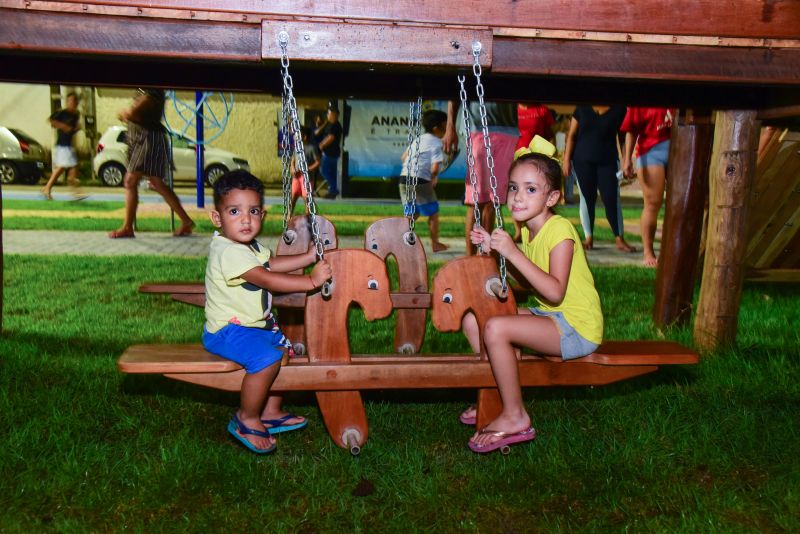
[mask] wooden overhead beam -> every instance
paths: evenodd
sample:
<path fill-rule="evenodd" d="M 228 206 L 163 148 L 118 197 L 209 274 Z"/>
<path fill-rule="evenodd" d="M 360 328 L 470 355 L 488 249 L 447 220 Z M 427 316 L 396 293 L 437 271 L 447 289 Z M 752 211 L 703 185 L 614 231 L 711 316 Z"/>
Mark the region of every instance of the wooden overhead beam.
<path fill-rule="evenodd" d="M 753 0 L 739 0 L 729 7 L 721 6 L 719 0 L 673 0 L 666 9 L 662 0 L 638 0 L 634 2 L 621 2 L 617 0 L 560 0 L 546 4 L 539 0 L 462 0 L 455 2 L 448 0 L 396 0 L 389 2 L 370 0 L 316 0 L 312 2 L 299 2 L 295 0 L 150 0 L 83 0 L 55 2 L 43 2 L 32 0 L 15 0 L 6 3 L 30 9 L 53 9 L 118 14 L 135 14 L 140 16 L 179 17 L 200 19 L 249 20 L 264 18 L 319 18 L 382 21 L 386 23 L 423 23 L 450 25 L 567 30 L 589 32 L 634 32 L 654 34 L 779 39 L 795 39 L 799 37 L 800 4 L 795 1 Z"/>

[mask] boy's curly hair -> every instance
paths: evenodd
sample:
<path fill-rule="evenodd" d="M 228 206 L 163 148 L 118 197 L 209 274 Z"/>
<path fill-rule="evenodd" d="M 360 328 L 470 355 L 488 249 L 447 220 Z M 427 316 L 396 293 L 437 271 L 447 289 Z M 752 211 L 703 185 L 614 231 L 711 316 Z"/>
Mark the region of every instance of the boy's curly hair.
<path fill-rule="evenodd" d="M 264 187 L 262 182 L 246 170 L 234 170 L 226 173 L 220 177 L 213 185 L 213 195 L 215 207 L 219 209 L 224 196 L 233 190 L 251 190 L 257 192 L 259 196 L 260 203 L 263 204 L 264 198 Z"/>

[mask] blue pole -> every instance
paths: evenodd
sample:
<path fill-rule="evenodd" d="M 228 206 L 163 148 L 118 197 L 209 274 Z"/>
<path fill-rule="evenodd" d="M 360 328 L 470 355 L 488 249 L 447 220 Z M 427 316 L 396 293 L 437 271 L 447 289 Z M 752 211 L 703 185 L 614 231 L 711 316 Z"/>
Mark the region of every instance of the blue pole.
<path fill-rule="evenodd" d="M 196 147 L 196 200 L 198 208 L 204 208 L 204 147 L 203 143 L 204 139 L 204 127 L 202 114 L 203 112 L 203 91 L 196 91 L 196 137 L 197 142 Z"/>

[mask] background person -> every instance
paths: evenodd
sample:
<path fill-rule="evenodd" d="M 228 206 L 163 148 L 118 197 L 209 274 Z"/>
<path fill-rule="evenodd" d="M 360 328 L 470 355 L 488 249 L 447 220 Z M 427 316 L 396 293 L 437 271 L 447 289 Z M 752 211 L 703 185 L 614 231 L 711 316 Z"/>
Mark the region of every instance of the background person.
<path fill-rule="evenodd" d="M 598 189 L 605 208 L 606 217 L 615 236 L 616 248 L 624 252 L 632 252 L 636 250 L 624 240 L 624 222 L 622 218 L 617 172 L 619 165 L 617 142 L 617 136 L 626 113 L 625 106 L 577 106 L 570 122 L 563 162 L 563 175 L 568 176 L 574 170 L 577 178 L 581 200 L 581 221 L 584 232 L 584 249 L 593 249 L 593 233 Z"/>
<path fill-rule="evenodd" d="M 327 120 L 320 125 L 314 132 L 314 135 L 323 137 L 318 145 L 322 155 L 321 160 L 320 173 L 326 181 L 328 185 L 328 192 L 324 198 L 334 199 L 340 194 L 337 183 L 338 173 L 338 163 L 341 152 L 341 142 L 343 131 L 341 124 L 339 122 L 339 110 L 335 101 L 330 101 L 328 105 L 327 116 Z"/>
<path fill-rule="evenodd" d="M 118 118 L 127 123 L 128 167 L 123 182 L 125 189 L 125 216 L 122 227 L 108 234 L 108 238 L 134 238 L 134 226 L 139 199 L 138 192 L 138 185 L 143 176 L 147 176 L 150 188 L 160 194 L 181 220 L 181 226 L 172 234 L 177 237 L 190 235 L 195 224 L 184 209 L 175 193 L 163 181 L 167 167 L 170 163 L 166 133 L 161 121 L 164 109 L 165 98 L 164 89 L 139 89 L 140 93 L 129 108 L 120 111 Z"/>
<path fill-rule="evenodd" d="M 87 197 L 80 192 L 80 183 L 77 176 L 78 164 L 77 154 L 73 146 L 73 138 L 76 132 L 80 130 L 79 122 L 80 116 L 78 110 L 78 98 L 76 93 L 71 92 L 66 95 L 66 107 L 53 113 L 49 118 L 50 125 L 57 130 L 57 140 L 52 152 L 53 164 L 54 168 L 46 184 L 41 191 L 46 200 L 52 200 L 51 190 L 59 176 L 66 171 L 68 183 L 72 189 L 73 198 L 78 201 Z"/>
<path fill-rule="evenodd" d="M 419 138 L 419 154 L 417 158 L 416 142 L 412 141 L 410 146 L 405 150 L 402 156 L 403 164 L 401 176 L 406 177 L 415 172 L 418 181 L 415 193 L 417 201 L 414 208 L 415 212 L 415 218 L 419 216 L 427 216 L 433 252 L 441 252 L 448 249 L 448 245 L 439 242 L 439 204 L 435 192 L 439 174 L 444 159 L 441 140 L 445 133 L 447 120 L 447 114 L 439 110 L 431 109 L 424 112 L 421 118 L 421 122 L 425 132 Z M 405 183 L 402 179 L 399 186 L 400 197 L 404 207 L 404 215 L 408 216 L 408 192 Z"/>
<path fill-rule="evenodd" d="M 486 116 L 492 155 L 494 162 L 493 170 L 497 185 L 497 197 L 501 205 L 505 203 L 508 184 L 508 176 L 519 135 L 516 104 L 505 102 L 485 102 Z M 477 203 L 482 227 L 491 232 L 494 227 L 494 207 L 491 195 L 490 174 L 486 160 L 486 150 L 484 144 L 479 102 L 470 102 L 467 110 L 469 114 L 471 131 L 466 133 L 466 141 L 470 144 L 475 163 Z M 464 202 L 467 207 L 465 222 L 466 256 L 477 252 L 470 238 L 474 223 L 474 209 L 473 191 L 469 168 L 465 180 L 465 195 Z M 458 108 L 455 102 L 449 102 L 448 107 L 448 121 L 445 134 L 442 139 L 443 148 L 449 155 L 458 145 L 458 141 L 453 139 Z"/>
<path fill-rule="evenodd" d="M 643 265 L 656 268 L 658 260 L 654 250 L 654 243 L 658 214 L 663 203 L 672 124 L 676 110 L 665 108 L 628 107 L 621 129 L 625 134 L 622 168 L 625 178 L 633 178 L 635 173 L 632 158 L 636 146 L 638 175 L 643 195 L 643 208 L 640 221 L 643 249 Z"/>

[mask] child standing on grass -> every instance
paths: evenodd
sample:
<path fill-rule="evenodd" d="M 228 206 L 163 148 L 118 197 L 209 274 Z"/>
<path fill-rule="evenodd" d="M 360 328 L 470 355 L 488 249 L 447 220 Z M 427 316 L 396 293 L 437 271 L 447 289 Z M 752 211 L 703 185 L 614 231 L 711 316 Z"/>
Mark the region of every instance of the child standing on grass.
<path fill-rule="evenodd" d="M 492 317 L 485 325 L 484 338 L 487 353 L 503 404 L 503 410 L 496 419 L 474 434 L 469 443 L 470 450 L 481 453 L 493 451 L 505 446 L 532 440 L 537 436 L 523 403 L 519 378 L 516 347 L 527 347 L 538 353 L 550 355 L 560 354 L 565 361 L 593 353 L 602 341 L 603 319 L 600 302 L 578 233 L 570 222 L 552 211 L 560 199 L 561 167 L 553 157 L 555 147 L 537 135 L 531 143 L 531 148 L 519 150 L 510 170 L 507 204 L 514 221 L 522 224 L 522 241 L 519 249 L 504 230 L 496 229 L 490 234 L 479 226 L 470 233 L 472 242 L 486 250 L 495 250 L 506 258 L 534 289 L 539 306 L 528 309 L 521 308 L 518 315 Z M 480 352 L 478 326 L 474 314 L 468 314 L 463 321 L 463 329 L 475 352 Z M 461 419 L 476 418 L 471 407 L 461 415 Z"/>
<path fill-rule="evenodd" d="M 223 175 L 214 185 L 214 208 L 210 213 L 211 222 L 221 231 L 212 238 L 205 278 L 206 302 L 205 308 L 206 320 L 202 337 L 203 345 L 208 351 L 241 364 L 246 372 L 242 383 L 240 407 L 228 425 L 228 431 L 247 448 L 258 455 L 273 452 L 277 444 L 271 434 L 301 428 L 307 424 L 306 419 L 281 411 L 281 397 L 269 396 L 269 389 L 277 376 L 283 357 L 291 353 L 291 343 L 282 333 L 271 311 L 271 291 L 288 292 L 307 292 L 321 286 L 331 275 L 330 266 L 324 261 L 317 263 L 310 275 L 295 275 L 288 272 L 308 266 L 315 261 L 315 250 L 311 246 L 306 254 L 272 257 L 270 251 L 255 240 L 261 229 L 263 217 L 263 184 L 248 172 L 237 170 Z"/>
<path fill-rule="evenodd" d="M 415 219 L 419 216 L 427 216 L 431 239 L 433 252 L 441 252 L 448 249 L 448 245 L 439 242 L 439 205 L 435 190 L 443 160 L 442 141 L 447 127 L 447 114 L 438 110 L 431 109 L 424 112 L 421 118 L 421 123 L 425 131 L 419 138 L 419 155 L 417 159 L 417 145 L 415 141 L 402 153 L 403 165 L 401 176 L 406 177 L 416 173 L 418 182 L 416 189 Z M 407 190 L 405 183 L 401 182 L 399 186 L 401 199 L 404 207 L 404 214 L 408 217 L 410 208 L 408 200 L 411 192 Z"/>

